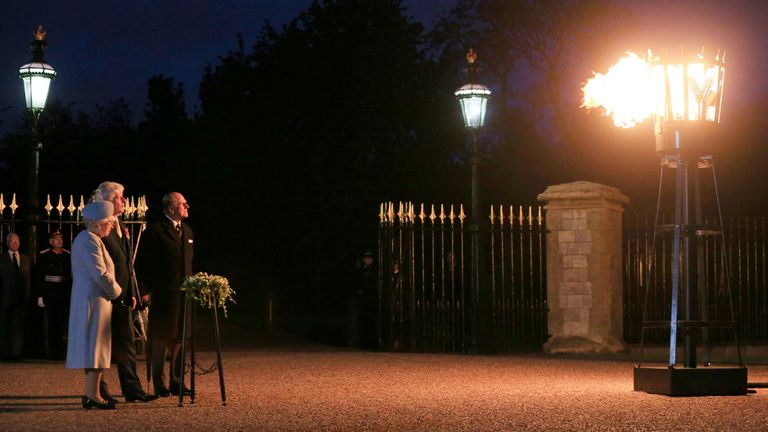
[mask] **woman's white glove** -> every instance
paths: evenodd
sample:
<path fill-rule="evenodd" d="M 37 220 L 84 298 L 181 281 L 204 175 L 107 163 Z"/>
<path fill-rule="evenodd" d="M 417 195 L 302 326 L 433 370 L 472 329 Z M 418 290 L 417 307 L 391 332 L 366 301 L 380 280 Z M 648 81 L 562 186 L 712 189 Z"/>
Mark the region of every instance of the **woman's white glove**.
<path fill-rule="evenodd" d="M 45 308 L 45 304 L 43 300 L 43 297 L 38 297 L 37 301 L 37 305 L 41 308 Z"/>

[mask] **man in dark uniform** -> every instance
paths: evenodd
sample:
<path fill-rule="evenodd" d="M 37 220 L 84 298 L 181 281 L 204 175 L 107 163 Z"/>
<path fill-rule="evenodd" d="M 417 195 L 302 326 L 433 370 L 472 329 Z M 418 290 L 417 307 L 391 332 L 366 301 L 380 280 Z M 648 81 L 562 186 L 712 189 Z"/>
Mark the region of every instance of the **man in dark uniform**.
<path fill-rule="evenodd" d="M 65 358 L 66 350 L 64 339 L 67 333 L 67 323 L 69 314 L 70 298 L 72 284 L 71 273 L 71 255 L 69 251 L 63 248 L 63 239 L 61 231 L 56 230 L 49 233 L 49 243 L 51 247 L 40 252 L 37 265 L 38 283 L 38 292 L 37 303 L 39 307 L 44 308 L 47 316 L 47 324 L 46 331 L 48 343 L 48 357 L 58 360 Z"/>
<path fill-rule="evenodd" d="M 152 372 L 155 394 L 164 397 L 181 392 L 188 395 L 190 390 L 180 387 L 180 358 L 183 317 L 183 297 L 180 288 L 185 277 L 192 275 L 193 245 L 193 230 L 186 224 L 182 224 L 182 220 L 188 217 L 188 203 L 180 193 L 172 192 L 164 196 L 162 202 L 164 213 L 161 221 L 153 223 L 144 234 L 137 258 L 137 272 L 145 292 L 149 294 L 150 307 L 149 312 L 149 325 L 152 350 Z M 164 365 L 167 351 L 171 353 L 171 364 L 169 376 L 170 387 L 165 387 L 164 374 Z"/>
<path fill-rule="evenodd" d="M 113 229 L 102 240 L 113 262 L 115 271 L 115 278 L 122 289 L 121 295 L 113 301 L 112 320 L 112 360 L 117 366 L 119 379 L 122 392 L 127 402 L 146 402 L 157 399 L 144 391 L 136 371 L 136 347 L 133 323 L 133 316 L 139 296 L 133 264 L 133 248 L 126 225 L 119 219 L 124 211 L 126 200 L 123 195 L 124 186 L 114 182 L 102 182 L 98 188 L 102 200 L 113 203 L 114 213 Z"/>
<path fill-rule="evenodd" d="M 21 360 L 21 356 L 23 345 L 24 327 L 25 317 L 31 292 L 31 262 L 28 256 L 19 252 L 20 238 L 16 233 L 9 233 L 6 238 L 7 249 L 0 254 L 0 283 L 2 294 L 0 301 L 0 356 L 15 361 Z"/>

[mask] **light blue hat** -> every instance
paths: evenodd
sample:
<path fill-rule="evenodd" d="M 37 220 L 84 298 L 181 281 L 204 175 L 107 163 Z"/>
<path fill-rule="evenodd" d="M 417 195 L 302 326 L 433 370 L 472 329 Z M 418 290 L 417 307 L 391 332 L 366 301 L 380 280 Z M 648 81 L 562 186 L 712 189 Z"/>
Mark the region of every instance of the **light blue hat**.
<path fill-rule="evenodd" d="M 114 207 L 112 203 L 108 201 L 97 201 L 88 203 L 84 208 L 82 212 L 83 217 L 90 220 L 95 221 L 101 220 L 112 216 L 114 211 Z"/>

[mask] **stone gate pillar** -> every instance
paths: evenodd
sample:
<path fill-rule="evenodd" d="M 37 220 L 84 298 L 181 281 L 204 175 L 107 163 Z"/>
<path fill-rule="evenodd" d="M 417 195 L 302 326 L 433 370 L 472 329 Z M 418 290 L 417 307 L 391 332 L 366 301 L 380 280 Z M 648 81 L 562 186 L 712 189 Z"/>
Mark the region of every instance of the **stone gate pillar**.
<path fill-rule="evenodd" d="M 591 182 L 579 181 L 571 183 L 549 186 L 537 199 L 545 203 L 547 236 L 547 271 L 548 327 L 551 336 L 544 346 L 544 352 L 555 353 L 616 352 L 624 350 L 623 337 L 622 236 L 622 219 L 623 207 L 630 199 L 615 188 Z"/>

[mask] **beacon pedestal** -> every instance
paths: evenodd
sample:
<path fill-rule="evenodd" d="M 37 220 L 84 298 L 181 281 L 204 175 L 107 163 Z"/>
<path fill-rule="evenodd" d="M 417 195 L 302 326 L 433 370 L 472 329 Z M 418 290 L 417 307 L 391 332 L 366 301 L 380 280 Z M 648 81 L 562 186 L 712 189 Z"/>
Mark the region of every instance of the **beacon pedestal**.
<path fill-rule="evenodd" d="M 697 152 L 678 151 L 675 155 L 663 155 L 660 179 L 659 206 L 661 202 L 664 169 L 671 168 L 674 172 L 674 219 L 671 224 L 661 224 L 658 207 L 649 270 L 652 280 L 646 292 L 641 337 L 641 358 L 634 370 L 634 390 L 671 396 L 741 395 L 747 394 L 747 369 L 742 362 L 733 305 L 728 264 L 724 265 L 722 277 L 714 281 L 707 277 L 706 265 L 711 259 L 715 249 L 719 249 L 722 257 L 727 256 L 716 178 L 711 156 L 699 156 Z M 732 334 L 738 354 L 738 366 L 710 366 L 710 329 L 723 329 Z M 669 359 L 665 366 L 643 366 L 643 346 L 649 329 L 663 329 L 669 332 Z M 715 223 L 705 223 L 702 211 L 700 178 L 699 171 L 711 170 L 714 189 L 717 214 Z M 651 291 L 668 283 L 671 294 L 668 317 L 648 317 L 648 296 Z M 723 292 L 727 296 L 729 308 L 713 317 L 712 292 Z M 671 249 L 657 254 L 658 239 L 669 235 Z M 719 239 L 720 248 L 712 247 L 708 239 Z M 682 351 L 682 363 L 678 362 L 678 350 Z"/>
<path fill-rule="evenodd" d="M 634 390 L 648 393 L 672 396 L 699 396 L 712 395 L 716 396 L 739 395 L 747 395 L 747 368 L 738 366 L 730 367 L 699 367 L 695 368 L 677 367 L 647 367 L 639 366 L 634 369 Z"/>

